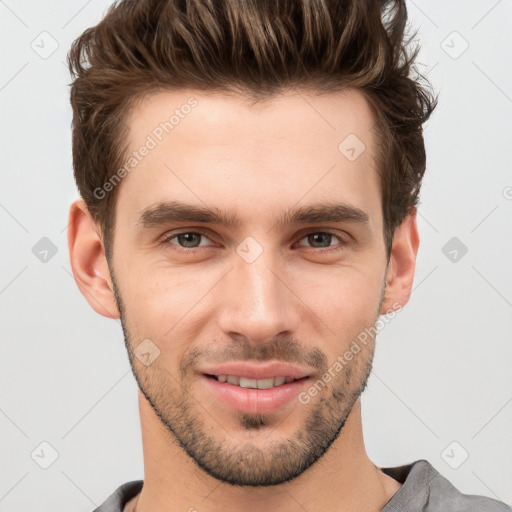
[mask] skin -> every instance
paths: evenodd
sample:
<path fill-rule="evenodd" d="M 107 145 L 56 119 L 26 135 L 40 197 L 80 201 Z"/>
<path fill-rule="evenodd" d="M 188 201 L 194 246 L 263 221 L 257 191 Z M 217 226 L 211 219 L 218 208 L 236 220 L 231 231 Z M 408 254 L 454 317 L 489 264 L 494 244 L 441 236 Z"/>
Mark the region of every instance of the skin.
<path fill-rule="evenodd" d="M 242 97 L 186 90 L 160 92 L 147 97 L 136 106 L 126 123 L 130 126 L 129 147 L 136 150 L 156 126 L 193 95 L 199 104 L 120 182 L 118 192 L 112 262 L 108 265 L 100 231 L 81 198 L 71 205 L 68 237 L 71 265 L 76 282 L 91 307 L 103 316 L 121 319 L 132 368 L 139 385 L 139 402 L 145 469 L 143 490 L 135 501 L 137 512 L 180 511 L 331 511 L 381 510 L 402 485 L 382 472 L 367 456 L 362 431 L 360 395 L 369 377 L 376 342 L 373 336 L 357 355 L 306 404 L 295 400 L 272 414 L 241 414 L 215 399 L 196 372 L 200 364 L 245 359 L 293 362 L 309 370 L 316 382 L 361 333 L 382 315 L 403 307 L 410 297 L 419 242 L 415 209 L 395 231 L 389 264 L 385 252 L 380 184 L 375 162 L 374 117 L 362 94 L 354 90 L 320 95 L 294 90 L 254 105 Z M 221 225 L 181 222 L 143 228 L 136 223 L 143 209 L 165 199 L 233 211 L 242 219 L 239 227 L 231 229 Z M 284 213 L 298 206 L 342 200 L 368 213 L 368 224 L 344 221 L 274 228 Z M 349 161 L 337 147 L 352 132 L 367 146 L 357 160 Z M 161 351 L 149 366 L 142 364 L 132 351 L 147 338 Z M 249 235 L 261 246 L 262 254 L 250 263 L 239 256 L 236 249 Z M 168 238 L 178 230 L 191 233 L 206 229 L 206 236 Z M 335 234 L 330 238 L 308 236 L 328 231 Z"/>

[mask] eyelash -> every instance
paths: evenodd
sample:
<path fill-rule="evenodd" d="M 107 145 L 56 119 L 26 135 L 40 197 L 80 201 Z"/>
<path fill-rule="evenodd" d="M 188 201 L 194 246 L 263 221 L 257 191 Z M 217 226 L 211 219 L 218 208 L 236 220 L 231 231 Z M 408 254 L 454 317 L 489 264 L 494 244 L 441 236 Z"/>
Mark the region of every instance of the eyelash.
<path fill-rule="evenodd" d="M 171 243 L 171 240 L 176 237 L 183 234 L 197 234 L 209 238 L 209 236 L 207 232 L 199 230 L 193 231 L 180 231 L 166 236 L 160 243 L 160 245 L 165 246 L 173 245 L 178 252 L 186 254 L 195 254 L 202 247 L 190 248 L 183 248 L 176 244 Z M 311 248 L 314 252 L 329 253 L 343 250 L 349 243 L 348 241 L 343 238 L 338 234 L 328 230 L 326 231 L 312 231 L 306 234 L 299 239 L 300 241 L 309 236 L 315 234 L 330 234 L 339 240 L 340 244 L 337 246 L 325 248 Z"/>

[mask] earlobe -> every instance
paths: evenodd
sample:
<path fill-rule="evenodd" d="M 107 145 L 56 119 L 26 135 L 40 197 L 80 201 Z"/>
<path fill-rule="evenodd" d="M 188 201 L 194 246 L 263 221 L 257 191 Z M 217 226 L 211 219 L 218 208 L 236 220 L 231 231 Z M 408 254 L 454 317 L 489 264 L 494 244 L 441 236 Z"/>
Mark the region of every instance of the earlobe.
<path fill-rule="evenodd" d="M 414 277 L 417 253 L 419 246 L 419 237 L 416 219 L 417 211 L 414 207 L 410 213 L 395 230 L 389 264 L 387 272 L 386 281 L 385 299 L 382 304 L 380 314 L 383 315 L 404 307 L 410 298 Z"/>
<path fill-rule="evenodd" d="M 72 272 L 79 289 L 91 307 L 98 313 L 106 317 L 116 319 L 120 317 L 113 289 L 103 244 L 96 225 L 83 199 L 78 199 L 72 203 L 69 214 L 68 231 L 68 247 Z"/>

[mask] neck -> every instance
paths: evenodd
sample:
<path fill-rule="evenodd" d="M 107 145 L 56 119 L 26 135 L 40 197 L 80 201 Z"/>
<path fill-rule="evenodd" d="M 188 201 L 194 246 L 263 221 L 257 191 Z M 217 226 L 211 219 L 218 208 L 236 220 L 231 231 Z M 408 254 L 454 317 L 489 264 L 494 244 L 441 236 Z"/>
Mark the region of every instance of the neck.
<path fill-rule="evenodd" d="M 205 512 L 219 511 L 234 512 L 242 509 L 249 512 L 267 512 L 271 509 L 278 510 L 307 510 L 311 512 L 330 511 L 345 512 L 357 510 L 380 511 L 402 485 L 383 473 L 371 461 L 366 454 L 362 432 L 360 399 L 357 400 L 338 438 L 320 460 L 295 479 L 280 485 L 265 487 L 236 487 L 217 480 L 201 470 L 179 445 L 155 415 L 139 390 L 139 402 L 145 469 L 144 486 L 136 502 L 136 512 L 170 512 L 187 510 Z"/>

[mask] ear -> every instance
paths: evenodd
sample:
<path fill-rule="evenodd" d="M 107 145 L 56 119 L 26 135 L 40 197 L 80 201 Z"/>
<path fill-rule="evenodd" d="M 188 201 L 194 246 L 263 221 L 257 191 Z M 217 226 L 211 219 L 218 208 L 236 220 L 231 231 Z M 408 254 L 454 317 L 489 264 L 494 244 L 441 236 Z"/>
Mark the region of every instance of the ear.
<path fill-rule="evenodd" d="M 78 199 L 72 203 L 69 214 L 68 231 L 68 247 L 72 271 L 76 282 L 81 292 L 91 307 L 98 313 L 106 317 L 115 319 L 120 318 L 119 312 L 113 291 L 113 287 L 107 262 L 103 243 L 99 234 L 99 230 L 83 199 Z"/>
<path fill-rule="evenodd" d="M 384 315 L 404 307 L 409 300 L 411 293 L 415 270 L 416 259 L 419 245 L 419 238 L 416 219 L 417 213 L 416 207 L 411 212 L 395 230 L 390 258 L 387 271 L 386 280 L 385 297 L 382 303 L 380 314 Z"/>

